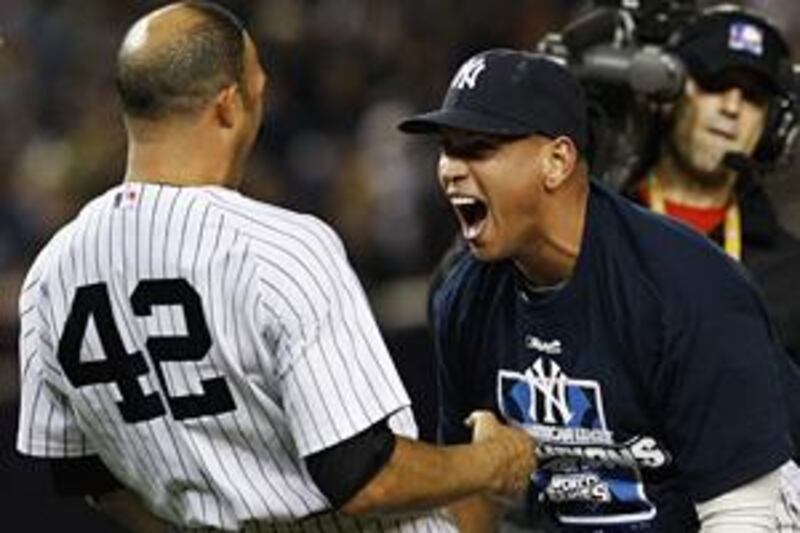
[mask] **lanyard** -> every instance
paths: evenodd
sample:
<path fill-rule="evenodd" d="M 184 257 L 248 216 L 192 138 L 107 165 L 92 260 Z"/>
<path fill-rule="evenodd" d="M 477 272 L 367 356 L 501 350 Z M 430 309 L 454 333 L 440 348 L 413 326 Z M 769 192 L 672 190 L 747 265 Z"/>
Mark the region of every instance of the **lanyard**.
<path fill-rule="evenodd" d="M 737 202 L 733 200 L 726 211 L 724 225 L 724 249 L 728 255 L 738 261 L 741 260 L 742 241 L 741 232 L 741 217 L 739 207 Z M 652 173 L 648 178 L 647 182 L 648 192 L 648 198 L 651 210 L 661 214 L 667 214 L 666 205 L 662 185 Z"/>

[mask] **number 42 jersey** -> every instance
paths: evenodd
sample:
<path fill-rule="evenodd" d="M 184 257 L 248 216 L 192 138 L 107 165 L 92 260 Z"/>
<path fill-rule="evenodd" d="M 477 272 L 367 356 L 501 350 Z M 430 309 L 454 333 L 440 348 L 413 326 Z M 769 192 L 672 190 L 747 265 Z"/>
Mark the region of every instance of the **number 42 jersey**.
<path fill-rule="evenodd" d="M 262 531 L 259 525 L 302 521 L 293 531 L 413 531 L 417 518 L 351 519 L 332 514 L 329 503 L 311 480 L 301 458 L 333 445 L 396 413 L 396 432 L 416 436 L 409 401 L 337 235 L 318 219 L 254 201 L 222 187 L 180 187 L 126 182 L 95 199 L 45 247 L 28 273 L 21 296 L 21 407 L 17 447 L 24 454 L 53 458 L 97 455 L 122 483 L 137 492 L 154 512 L 180 526 Z M 418 527 L 449 528 L 420 516 Z"/>
<path fill-rule="evenodd" d="M 462 421 L 475 408 L 491 408 L 511 424 L 527 429 L 538 443 L 539 467 L 531 481 L 532 505 L 546 510 L 564 530 L 615 531 L 693 531 L 698 527 L 694 506 L 778 468 L 788 457 L 789 443 L 776 365 L 781 352 L 775 342 L 762 303 L 735 263 L 692 231 L 643 210 L 592 183 L 581 250 L 571 279 L 563 287 L 544 290 L 530 287 L 510 260 L 484 264 L 466 252 L 451 263 L 432 299 L 432 315 L 439 358 L 441 407 L 440 436 L 447 442 L 465 442 L 470 436 Z"/>

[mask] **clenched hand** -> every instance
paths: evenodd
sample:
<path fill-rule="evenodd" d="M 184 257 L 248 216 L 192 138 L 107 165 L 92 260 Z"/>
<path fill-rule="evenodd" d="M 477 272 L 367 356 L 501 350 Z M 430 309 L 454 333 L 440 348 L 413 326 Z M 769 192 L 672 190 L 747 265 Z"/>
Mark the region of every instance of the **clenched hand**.
<path fill-rule="evenodd" d="M 482 444 L 486 453 L 486 460 L 492 464 L 494 473 L 490 491 L 491 495 L 505 499 L 513 499 L 524 493 L 527 487 L 532 473 L 537 465 L 535 450 L 535 441 L 529 434 L 522 430 L 504 425 L 490 411 L 474 411 L 465 422 L 473 431 L 473 442 Z"/>

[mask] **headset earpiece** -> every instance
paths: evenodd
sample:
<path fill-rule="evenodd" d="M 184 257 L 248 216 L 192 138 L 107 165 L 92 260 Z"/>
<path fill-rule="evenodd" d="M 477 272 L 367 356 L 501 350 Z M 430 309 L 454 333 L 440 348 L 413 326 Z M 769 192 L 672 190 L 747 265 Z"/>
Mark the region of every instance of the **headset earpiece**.
<path fill-rule="evenodd" d="M 754 154 L 754 159 L 769 170 L 781 169 L 789 167 L 793 160 L 800 130 L 800 103 L 798 99 L 798 77 L 797 66 L 790 64 L 787 59 L 783 69 L 780 92 L 773 99 L 770 104 L 764 131 Z"/>

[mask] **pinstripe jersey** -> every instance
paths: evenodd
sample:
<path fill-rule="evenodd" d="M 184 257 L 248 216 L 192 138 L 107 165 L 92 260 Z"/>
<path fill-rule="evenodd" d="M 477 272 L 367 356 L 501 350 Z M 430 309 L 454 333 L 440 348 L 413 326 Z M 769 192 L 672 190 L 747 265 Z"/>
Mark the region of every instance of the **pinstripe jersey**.
<path fill-rule="evenodd" d="M 22 454 L 53 458 L 98 455 L 118 479 L 137 493 L 154 513 L 183 526 L 265 531 L 450 531 L 453 527 L 439 516 L 425 515 L 386 519 L 351 519 L 334 514 L 306 471 L 302 458 L 341 442 L 389 415 L 393 431 L 413 437 L 416 431 L 408 397 L 380 335 L 362 289 L 333 230 L 318 219 L 258 202 L 219 186 L 180 187 L 125 182 L 92 201 L 40 253 L 26 277 L 20 300 L 21 409 L 17 447 Z"/>

